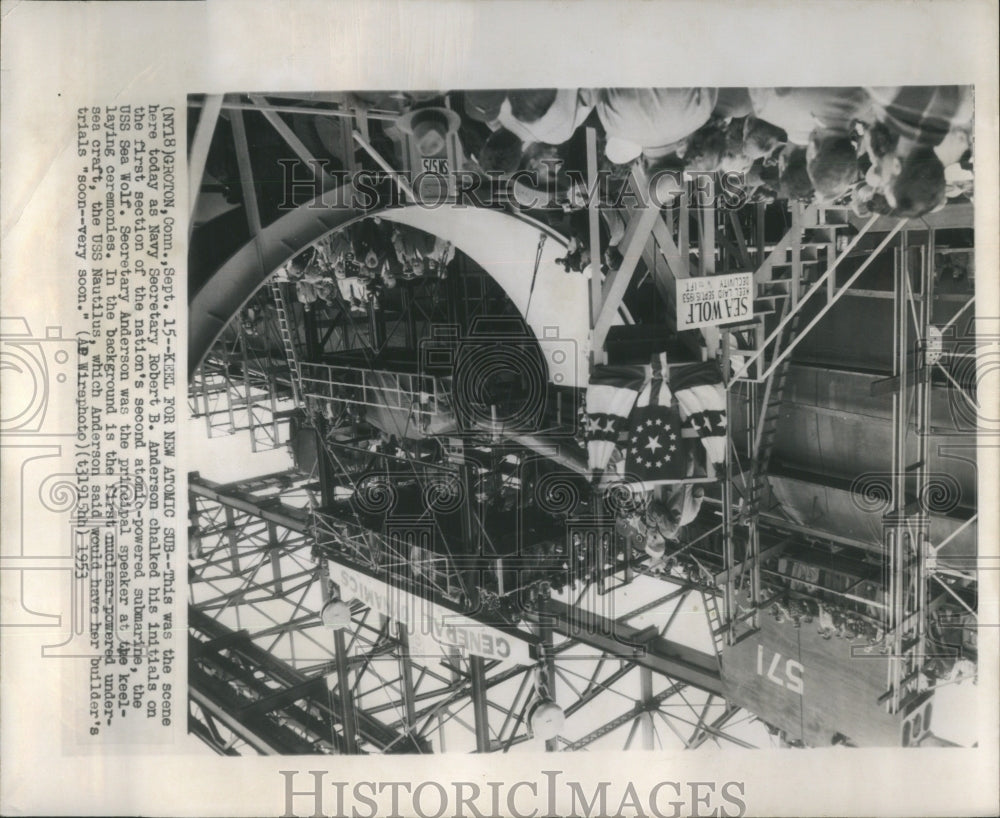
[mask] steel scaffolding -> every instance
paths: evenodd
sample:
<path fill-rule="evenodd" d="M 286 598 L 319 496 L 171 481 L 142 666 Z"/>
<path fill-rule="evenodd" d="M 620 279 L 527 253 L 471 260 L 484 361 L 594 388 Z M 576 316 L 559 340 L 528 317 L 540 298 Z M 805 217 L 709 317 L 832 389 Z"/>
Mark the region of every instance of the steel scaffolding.
<path fill-rule="evenodd" d="M 736 730 L 749 716 L 727 700 L 721 672 L 725 651 L 758 632 L 762 612 L 778 598 L 782 577 L 772 564 L 797 541 L 862 548 L 856 541 L 791 519 L 780 510 L 769 479 L 793 351 L 857 285 L 885 250 L 895 253 L 893 370 L 880 388 L 892 394 L 893 444 L 883 550 L 886 604 L 854 596 L 883 612 L 882 626 L 891 661 L 884 702 L 891 713 L 908 709 L 923 692 L 929 613 L 949 595 L 974 613 L 962 589 L 974 581 L 974 570 L 943 564 L 937 556 L 975 517 L 935 546 L 930 540 L 926 507 L 931 382 L 936 371 L 962 390 L 947 362 L 963 354 L 933 344 L 969 305 L 938 329 L 933 323 L 934 227 L 873 218 L 858 225 L 843 208 L 790 205 L 788 230 L 775 242 L 766 242 L 763 206 L 728 211 L 687 191 L 665 208 L 650 203 L 625 209 L 620 266 L 601 272 L 601 212 L 595 196 L 589 206 L 591 364 L 607 362 L 607 336 L 638 286 L 648 280 L 669 316 L 678 279 L 736 272 L 754 273 L 754 317 L 744 323 L 705 329 L 681 340 L 694 360 L 718 359 L 725 374 L 728 417 L 744 416 L 745 445 L 727 438 L 725 467 L 706 499 L 716 517 L 683 540 L 680 550 L 698 567 L 697 578 L 654 574 L 612 535 L 604 545 L 608 519 L 597 520 L 597 567 L 571 595 L 542 594 L 519 623 L 505 623 L 532 649 L 531 662 L 515 664 L 459 653 L 417 661 L 404 623 L 355 598 L 339 630 L 324 624 L 323 610 L 340 599 L 334 578 L 339 566 L 429 600 L 453 614 L 479 616 L 469 575 L 484 568 L 460 549 L 486 536 L 472 500 L 476 466 L 449 440 L 443 462 L 425 462 L 415 446 L 383 460 L 423 488 L 459 485 L 466 504 L 455 536 L 456 547 L 417 559 L 384 521 L 373 523 L 331 514 L 334 491 L 357 492 L 361 487 L 344 454 L 358 442 L 335 440 L 337 412 L 348 407 L 389 408 L 424 428 L 449 402 L 451 381 L 373 365 L 395 335 L 413 348 L 425 326 L 445 322 L 463 327 L 497 301 L 482 274 L 419 282 L 391 324 L 374 307 L 360 320 L 341 300 L 322 319 L 296 302 L 288 285 L 272 280 L 266 291 L 273 306 L 266 355 L 238 328 L 226 333 L 196 372 L 191 394 L 210 427 L 218 416 L 229 431 L 269 428 L 267 440 L 279 441 L 277 400 L 288 395 L 315 430 L 318 471 L 309 477 L 295 472 L 224 486 L 192 477 L 192 730 L 221 752 L 500 752 L 543 740 L 546 750 L 622 745 L 697 747 L 709 741 L 747 746 Z M 243 117 L 261 113 L 300 160 L 316 162 L 278 114 L 304 113 L 342 118 L 353 164 L 357 145 L 381 168 L 386 162 L 370 139 L 367 121 L 389 121 L 393 114 L 354 108 L 342 97 L 315 108 L 255 96 L 205 100 L 203 117 L 230 115 L 258 283 L 276 267 L 358 213 L 304 213 L 287 239 L 261 222 Z M 542 454 L 579 472 L 581 466 L 540 436 L 510 435 L 490 443 Z M 553 737 L 534 735 L 531 714 L 548 699 L 557 700 L 565 723 Z M 608 608 L 618 588 L 634 583 L 659 590 L 652 601 L 622 612 Z M 683 606 L 693 606 L 708 624 L 704 649 L 680 639 Z M 617 716 L 595 725 L 590 702 L 626 698 Z M 587 130 L 589 183 L 597 184 L 596 133 Z M 522 566 L 507 557 L 489 563 L 501 579 Z M 638 168 L 630 180 L 641 191 L 649 182 Z M 320 167 L 315 182 L 322 188 L 332 183 Z M 208 140 L 199 121 L 194 147 Z M 253 414 L 266 404 L 271 416 Z"/>

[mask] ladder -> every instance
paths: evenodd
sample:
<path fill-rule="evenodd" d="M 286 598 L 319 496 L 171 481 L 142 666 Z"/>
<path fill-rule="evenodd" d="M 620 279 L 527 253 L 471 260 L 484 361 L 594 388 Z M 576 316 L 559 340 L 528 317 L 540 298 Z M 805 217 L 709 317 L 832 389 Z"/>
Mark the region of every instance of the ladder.
<path fill-rule="evenodd" d="M 713 589 L 708 590 L 702 590 L 701 594 L 711 635 L 715 646 L 716 654 L 720 661 L 724 650 L 727 645 L 727 625 L 723 620 L 718 598 Z"/>
<path fill-rule="evenodd" d="M 755 271 L 755 320 L 743 333 L 751 338 L 749 350 L 737 349 L 737 355 L 747 352 L 752 356 L 752 368 L 734 364 L 735 379 L 748 382 L 751 411 L 750 420 L 750 468 L 747 504 L 740 515 L 747 527 L 747 543 L 739 576 L 749 571 L 749 627 L 751 632 L 758 628 L 762 593 L 758 518 L 768 490 L 768 474 L 780 420 L 791 357 L 788 353 L 800 334 L 802 296 L 812 284 L 814 290 L 836 260 L 838 232 L 848 224 L 846 215 L 815 207 L 805 208 L 795 202 L 792 207 L 792 227 Z M 720 621 L 717 602 L 706 599 L 706 609 L 721 625 L 721 641 L 727 645 L 736 641 L 733 625 L 744 618 L 728 612 L 729 622 Z M 834 274 L 826 275 L 827 301 L 831 303 L 836 292 Z M 739 592 L 732 588 L 736 575 L 727 577 L 727 598 L 735 600 Z M 756 384 L 763 383 L 763 393 L 758 405 Z"/>
<path fill-rule="evenodd" d="M 784 394 L 791 358 L 787 357 L 764 383 L 760 412 L 754 432 L 752 489 L 751 502 L 759 501 L 762 486 L 758 484 L 765 480 L 774 446 L 775 437 L 781 416 Z M 792 342 L 797 335 L 800 318 L 800 313 L 795 313 L 775 348 L 775 354 L 787 344 Z M 783 305 L 781 314 L 782 319 L 790 308 L 790 298 Z M 751 512 L 757 510 L 751 507 Z"/>
<path fill-rule="evenodd" d="M 293 323 L 291 313 L 287 305 L 280 282 L 272 280 L 270 286 L 277 314 L 279 327 L 287 361 L 295 404 L 301 407 L 303 399 L 303 394 L 300 365 L 296 348 L 296 329 Z"/>

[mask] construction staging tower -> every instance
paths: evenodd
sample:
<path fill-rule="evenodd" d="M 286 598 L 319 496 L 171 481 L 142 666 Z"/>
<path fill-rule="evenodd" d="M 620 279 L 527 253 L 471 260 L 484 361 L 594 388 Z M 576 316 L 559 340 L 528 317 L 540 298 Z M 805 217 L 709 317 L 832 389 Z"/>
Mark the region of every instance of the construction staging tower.
<path fill-rule="evenodd" d="M 189 729 L 219 753 L 505 752 L 520 745 L 549 749 L 793 745 L 907 746 L 948 740 L 934 718 L 938 687 L 975 664 L 977 486 L 972 204 L 952 204 L 922 219 L 859 218 L 845 208 L 793 203 L 722 203 L 707 176 L 664 203 L 643 196 L 585 207 L 591 263 L 573 271 L 571 237 L 539 208 L 485 204 L 442 182 L 433 208 L 411 183 L 418 168 L 462 168 L 464 156 L 446 107 L 436 115 L 451 128 L 432 150 L 420 139 L 422 119 L 333 94 L 298 98 L 259 95 L 191 98 L 189 141 L 192 213 L 189 342 L 190 408 L 205 430 L 207 453 L 221 437 L 246 442 L 240 478 L 215 479 L 210 455 L 189 478 Z M 685 473 L 636 488 L 587 462 L 596 408 L 585 403 L 596 374 L 619 368 L 665 379 L 713 361 L 722 377 L 720 457 L 703 454 L 695 430 L 680 434 L 698 452 Z M 362 292 L 339 287 L 320 300 L 304 298 L 289 263 L 361 234 L 421 244 L 440 264 Z M 749 312 L 732 321 L 682 326 L 684 281 L 749 274 Z M 597 136 L 580 129 L 587 183 L 597 189 Z M 620 220 L 619 263 L 600 266 L 611 220 Z M 698 498 L 680 529 L 652 512 Z M 288 454 L 279 470 L 253 463 L 265 452 Z M 635 168 L 626 184 L 648 192 L 649 180 Z"/>

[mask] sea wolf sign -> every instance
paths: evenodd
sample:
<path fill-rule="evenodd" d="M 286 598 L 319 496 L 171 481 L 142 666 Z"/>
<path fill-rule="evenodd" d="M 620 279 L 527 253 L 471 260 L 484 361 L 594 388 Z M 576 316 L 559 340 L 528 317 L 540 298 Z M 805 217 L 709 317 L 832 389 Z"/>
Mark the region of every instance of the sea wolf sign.
<path fill-rule="evenodd" d="M 676 283 L 677 331 L 699 327 L 712 326 L 746 320 L 753 316 L 752 290 L 753 273 L 733 273 L 735 274 L 678 279 Z"/>

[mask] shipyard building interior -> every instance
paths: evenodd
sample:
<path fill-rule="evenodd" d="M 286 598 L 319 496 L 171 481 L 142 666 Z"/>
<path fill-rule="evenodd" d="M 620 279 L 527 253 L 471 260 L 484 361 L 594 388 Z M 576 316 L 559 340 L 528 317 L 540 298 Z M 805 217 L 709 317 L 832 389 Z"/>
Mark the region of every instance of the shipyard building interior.
<path fill-rule="evenodd" d="M 560 89 L 196 95 L 189 98 L 189 438 L 198 440 L 189 479 L 189 731 L 219 754 L 500 753 L 529 750 L 971 746 L 974 742 L 977 653 L 977 406 L 971 89 L 961 87 L 791 89 Z"/>

